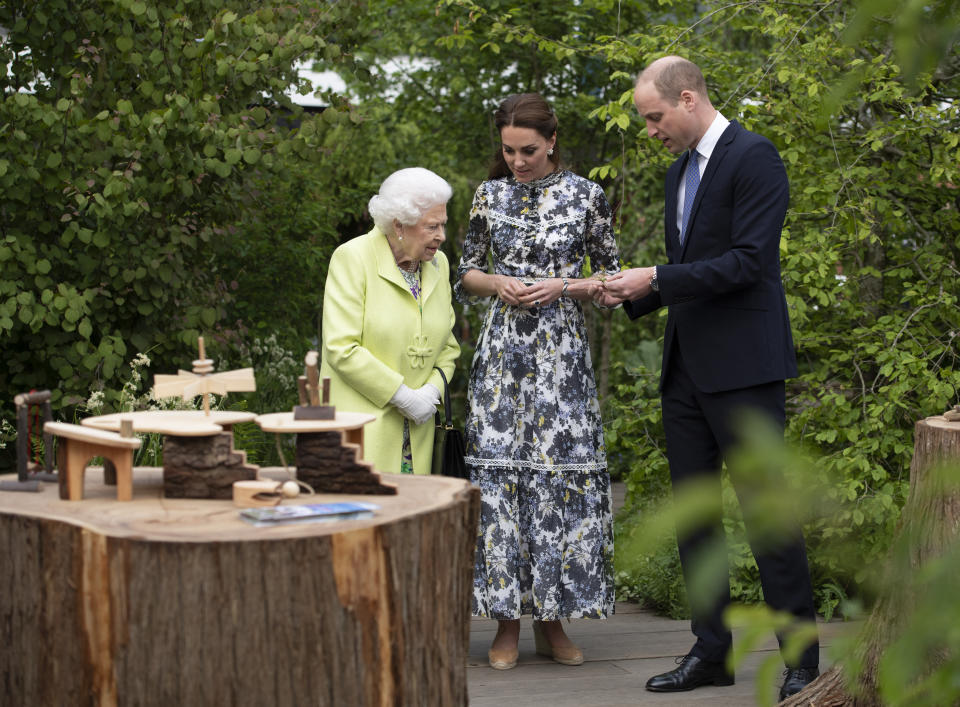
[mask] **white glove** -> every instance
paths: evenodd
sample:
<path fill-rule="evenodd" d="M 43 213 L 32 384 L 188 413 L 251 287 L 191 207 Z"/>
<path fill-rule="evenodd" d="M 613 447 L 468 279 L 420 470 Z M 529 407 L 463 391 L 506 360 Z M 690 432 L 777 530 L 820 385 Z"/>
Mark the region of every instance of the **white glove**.
<path fill-rule="evenodd" d="M 418 394 L 427 402 L 433 406 L 435 412 L 437 407 L 440 403 L 440 391 L 433 385 L 429 383 L 425 383 L 420 389 L 414 391 Z"/>
<path fill-rule="evenodd" d="M 430 419 L 436 413 L 436 405 L 439 401 L 439 393 L 435 387 L 427 384 L 416 391 L 402 383 L 390 401 L 404 416 L 417 424 L 422 424 Z"/>

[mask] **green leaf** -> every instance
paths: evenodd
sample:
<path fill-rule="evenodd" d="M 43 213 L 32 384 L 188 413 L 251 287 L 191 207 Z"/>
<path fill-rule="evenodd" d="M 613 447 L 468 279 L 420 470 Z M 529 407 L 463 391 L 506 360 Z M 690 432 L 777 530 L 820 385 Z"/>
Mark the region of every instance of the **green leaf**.
<path fill-rule="evenodd" d="M 62 161 L 62 157 L 60 153 L 56 152 L 48 155 L 46 161 L 46 168 L 55 168 L 59 166 Z"/>
<path fill-rule="evenodd" d="M 92 333 L 93 329 L 89 319 L 85 316 L 80 322 L 77 327 L 77 331 L 84 339 L 89 339 Z"/>
<path fill-rule="evenodd" d="M 117 38 L 115 43 L 118 49 L 122 52 L 128 52 L 134 47 L 134 42 L 132 38 L 125 35 L 122 35 Z"/>

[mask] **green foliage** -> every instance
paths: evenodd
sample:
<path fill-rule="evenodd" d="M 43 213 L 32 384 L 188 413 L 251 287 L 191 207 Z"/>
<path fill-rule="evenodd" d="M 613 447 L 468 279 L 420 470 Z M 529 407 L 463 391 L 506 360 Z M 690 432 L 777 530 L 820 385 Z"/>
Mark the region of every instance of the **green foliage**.
<path fill-rule="evenodd" d="M 860 0 L 843 36 L 847 44 L 854 46 L 868 37 L 879 38 L 892 44 L 894 61 L 902 68 L 905 81 L 912 87 L 922 86 L 922 76 L 935 71 L 941 66 L 943 57 L 949 54 L 960 37 L 960 5 L 954 0 L 906 0 Z"/>
<path fill-rule="evenodd" d="M 888 544 L 905 495 L 914 420 L 956 403 L 960 379 L 957 366 L 960 159 L 957 56 L 947 51 L 957 32 L 956 2 L 909 3 L 902 14 L 891 0 L 811 4 L 587 0 L 565 3 L 453 0 L 271 3 L 189 0 L 27 0 L 0 3 L 0 24 L 10 32 L 0 46 L 0 388 L 5 419 L 14 392 L 52 387 L 58 407 L 85 399 L 91 387 L 103 390 L 108 406 L 119 406 L 133 352 L 149 351 L 156 371 L 170 371 L 190 360 L 198 332 L 208 335 L 221 369 L 249 361 L 257 368 L 258 394 L 225 402 L 259 412 L 290 408 L 289 374 L 261 372 L 314 346 L 326 261 L 336 244 L 367 230 L 366 201 L 386 175 L 400 167 L 422 164 L 454 185 L 445 252 L 456 265 L 471 196 L 497 146 L 491 111 L 509 92 L 541 90 L 558 112 L 561 156 L 569 167 L 602 183 L 613 206 L 624 265 L 663 262 L 662 175 L 673 158 L 647 137 L 631 103 L 633 77 L 653 57 L 680 52 L 704 66 L 716 107 L 776 142 L 788 167 L 792 198 L 782 245 L 783 275 L 802 375 L 788 385 L 788 438 L 818 461 L 799 481 L 820 487 L 835 513 L 811 516 L 806 526 L 819 609 L 828 616 L 862 586 Z M 611 473 L 628 484 L 628 509 L 617 527 L 621 540 L 670 493 L 657 386 L 665 313 L 634 321 L 586 308 L 600 384 Z M 685 604 L 671 529 L 662 528 L 648 554 L 617 548 L 619 590 L 677 614 Z M 341 71 L 353 100 L 326 93 L 327 110 L 307 116 L 284 96 L 300 59 Z M 759 590 L 733 491 L 724 487 L 735 597 L 753 601 Z M 457 308 L 464 353 L 452 386 L 460 405 L 483 308 Z M 245 427 L 236 433 L 255 460 L 276 461 L 274 442 Z M 923 37 L 919 53 L 903 51 L 913 37 Z M 864 563 L 848 562 L 850 547 Z"/>
<path fill-rule="evenodd" d="M 836 517 L 814 519 L 807 528 L 820 609 L 827 614 L 867 576 L 834 550 L 854 542 L 868 562 L 883 555 L 904 498 L 915 419 L 942 411 L 956 399 L 959 382 L 956 341 L 960 325 L 955 289 L 946 284 L 957 280 L 957 115 L 955 71 L 925 77 L 918 91 L 909 92 L 889 48 L 876 41 L 845 47 L 842 8 L 758 4 L 708 8 L 691 32 L 681 20 L 607 46 L 611 65 L 631 61 L 639 67 L 665 52 L 682 52 L 705 67 L 715 104 L 724 114 L 773 139 L 782 152 L 791 181 L 792 200 L 782 244 L 783 273 L 802 373 L 788 388 L 789 439 L 810 446 L 820 458 L 815 474 L 831 500 L 843 504 Z M 612 460 L 633 459 L 626 481 L 631 493 L 658 494 L 666 485 L 655 390 L 648 382 L 656 367 L 637 360 L 624 364 L 608 420 Z M 739 519 L 730 523 L 734 591 L 743 600 L 756 597 L 755 569 L 748 553 Z M 664 165 L 662 150 L 639 131 L 626 159 L 637 164 Z M 859 72 L 851 91 L 834 103 L 834 114 L 824 114 L 827 87 L 840 84 L 854 68 Z M 620 129 L 619 114 L 630 104 L 627 94 L 594 113 L 609 129 Z M 646 235 L 624 218 L 622 242 L 643 242 Z M 602 48 L 588 43 L 581 51 L 592 54 Z M 632 581 L 637 586 L 653 579 L 645 575 Z M 627 192 L 646 188 L 631 180 Z M 648 341 L 662 334 L 654 327 Z"/>
<path fill-rule="evenodd" d="M 4 399 L 30 388 L 51 388 L 56 409 L 82 400 L 93 378 L 112 390 L 121 387 L 116 378 L 130 352 L 150 350 L 159 363 L 183 358 L 201 332 L 235 327 L 244 334 L 266 320 L 279 323 L 286 336 L 309 340 L 315 332 L 316 292 L 340 215 L 312 189 L 293 196 L 296 176 L 307 177 L 304 165 L 338 157 L 327 141 L 330 134 L 353 117 L 347 103 L 334 101 L 322 118 L 303 118 L 284 92 L 300 83 L 294 64 L 307 55 L 350 66 L 333 36 L 359 6 L 357 2 L 250 5 L 239 1 L 32 0 L 0 3 L 0 25 L 8 31 L 0 46 L 0 329 L 4 362 L 0 379 Z M 303 282 L 315 277 L 313 298 L 299 292 L 290 295 L 286 312 L 277 305 L 292 276 Z M 276 271 L 243 269 L 236 256 L 273 265 Z M 289 208 L 296 197 L 310 201 L 305 209 Z"/>
<path fill-rule="evenodd" d="M 290 411 L 298 402 L 297 378 L 304 372 L 303 357 L 285 348 L 275 333 L 262 338 L 254 337 L 250 340 L 241 341 L 232 355 L 236 357 L 224 363 L 230 367 L 253 367 L 255 374 L 257 387 L 256 391 L 234 401 L 228 400 L 229 409 L 260 412 L 273 411 Z M 253 422 L 235 426 L 235 448 L 246 450 L 248 462 L 264 466 L 292 464 L 294 439 L 292 435 L 276 435 L 264 432 Z"/>
<path fill-rule="evenodd" d="M 664 53 L 682 53 L 705 67 L 713 102 L 726 115 L 771 138 L 781 151 L 790 176 L 792 200 L 782 244 L 782 266 L 802 375 L 788 385 L 789 438 L 820 458 L 811 478 L 840 509 L 835 515 L 810 518 L 807 531 L 819 610 L 830 616 L 850 593 L 863 592 L 868 567 L 885 553 L 905 495 L 914 421 L 952 405 L 960 387 L 956 341 L 960 327 L 955 288 L 960 243 L 957 239 L 958 123 L 956 56 L 940 51 L 941 65 L 933 74 L 928 58 L 914 75 L 899 68 L 896 36 L 913 36 L 912 27 L 947 38 L 956 35 L 955 3 L 935 3 L 893 25 L 893 43 L 884 32 L 847 27 L 854 8 L 847 4 L 801 5 L 761 2 L 732 5 L 708 3 L 695 14 L 683 3 L 586 3 L 568 8 L 525 7 L 447 0 L 437 10 L 459 11 L 451 31 L 438 44 L 467 53 L 472 47 L 486 53 L 478 62 L 493 59 L 537 80 L 524 84 L 566 105 L 573 85 L 556 62 L 572 68 L 582 82 L 593 78 L 588 67 L 602 66 L 607 74 L 596 91 L 580 90 L 578 108 L 588 110 L 595 127 L 585 129 L 596 152 L 587 152 L 588 175 L 603 180 L 617 208 L 623 261 L 630 266 L 662 261 L 662 176 L 672 157 L 644 134 L 632 106 L 632 82 L 637 70 Z M 657 390 L 664 313 L 634 323 L 612 323 L 611 390 L 604 403 L 610 472 L 626 480 L 629 512 L 643 513 L 670 492 Z M 618 548 L 620 590 L 670 610 L 676 595 L 662 568 L 676 565 L 665 545 L 632 564 Z M 755 564 L 750 556 L 734 495 L 728 486 L 725 497 L 731 543 L 732 588 L 736 597 L 752 601 L 759 596 Z M 631 535 L 629 514 L 618 524 L 618 538 Z M 866 17 L 881 1 L 861 3 L 858 17 Z M 847 552 L 851 546 L 867 561 L 851 565 Z M 629 22 L 609 22 L 618 10 Z M 929 45 L 935 52 L 948 45 L 939 40 Z M 596 127 L 615 140 L 598 139 Z M 561 129 L 571 125 L 561 112 Z M 934 15 L 944 27 L 932 27 Z"/>

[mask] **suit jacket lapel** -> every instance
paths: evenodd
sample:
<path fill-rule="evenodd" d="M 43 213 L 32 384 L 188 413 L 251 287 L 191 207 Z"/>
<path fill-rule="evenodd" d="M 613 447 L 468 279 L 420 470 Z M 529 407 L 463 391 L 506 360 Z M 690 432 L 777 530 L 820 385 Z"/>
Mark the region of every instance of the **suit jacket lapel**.
<path fill-rule="evenodd" d="M 686 160 L 678 159 L 667 173 L 665 189 L 665 222 L 667 253 L 670 262 L 680 262 L 679 257 L 674 258 L 671 255 L 675 253 L 679 254 L 679 233 L 676 225 L 677 219 L 677 199 L 680 177 L 686 164 Z"/>
<path fill-rule="evenodd" d="M 720 165 L 726 155 L 739 127 L 736 121 L 731 121 L 719 139 L 712 152 L 700 181 L 692 207 L 687 226 L 687 235 L 682 245 L 680 256 L 681 263 L 694 234 L 694 224 L 705 193 L 710 188 L 710 184 Z M 674 189 L 674 215 L 676 211 L 676 191 L 679 186 L 678 182 Z M 686 167 L 686 160 L 682 168 L 679 173 L 681 174 Z"/>

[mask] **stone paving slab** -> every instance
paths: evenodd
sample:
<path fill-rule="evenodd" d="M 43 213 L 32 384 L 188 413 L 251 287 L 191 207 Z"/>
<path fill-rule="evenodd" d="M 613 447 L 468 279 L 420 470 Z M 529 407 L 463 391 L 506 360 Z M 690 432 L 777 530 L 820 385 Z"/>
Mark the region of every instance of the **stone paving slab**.
<path fill-rule="evenodd" d="M 692 644 L 689 623 L 659 617 L 632 604 L 619 603 L 615 615 L 606 620 L 574 620 L 566 626 L 567 633 L 584 651 L 586 662 L 581 666 L 564 666 L 535 654 L 530 619 L 522 618 L 519 662 L 516 668 L 506 671 L 493 670 L 488 665 L 486 653 L 495 633 L 496 622 L 477 618 L 472 621 L 468 667 L 469 704 L 478 707 L 509 704 L 515 707 L 611 707 L 623 705 L 669 705 L 676 707 L 707 705 L 746 707 L 757 704 L 758 671 L 767 660 L 772 680 L 763 681 L 770 697 L 775 697 L 783 669 L 773 636 L 747 657 L 737 671 L 736 685 L 728 687 L 706 687 L 684 693 L 660 694 L 646 691 L 644 685 L 650 676 L 673 669 L 677 656 L 685 654 Z M 822 655 L 821 670 L 831 663 L 830 647 L 837 638 L 854 632 L 860 624 L 831 622 L 820 624 Z"/>

